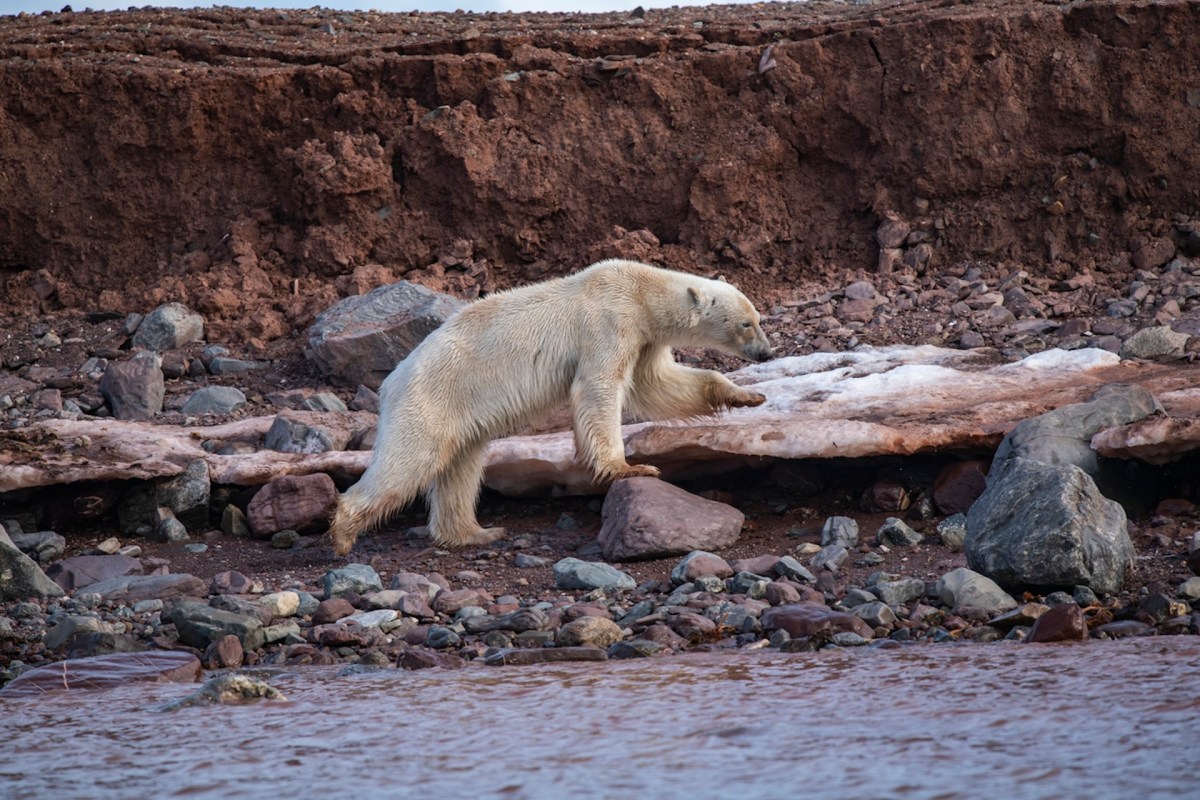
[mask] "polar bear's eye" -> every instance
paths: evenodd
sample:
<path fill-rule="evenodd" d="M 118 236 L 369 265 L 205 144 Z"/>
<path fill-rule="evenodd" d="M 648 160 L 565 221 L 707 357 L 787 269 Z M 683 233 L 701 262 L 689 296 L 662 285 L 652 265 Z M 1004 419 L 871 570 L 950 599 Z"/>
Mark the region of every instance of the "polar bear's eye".
<path fill-rule="evenodd" d="M 748 328 L 752 327 L 752 323 L 748 321 L 744 321 L 741 325 L 742 328 Z"/>

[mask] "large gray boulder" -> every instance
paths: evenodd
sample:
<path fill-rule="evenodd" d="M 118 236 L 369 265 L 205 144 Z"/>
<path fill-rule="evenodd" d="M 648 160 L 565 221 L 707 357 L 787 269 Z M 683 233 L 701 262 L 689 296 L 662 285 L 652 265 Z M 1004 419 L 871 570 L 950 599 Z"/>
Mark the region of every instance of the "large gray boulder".
<path fill-rule="evenodd" d="M 655 558 L 674 555 L 683 555 L 695 550 L 711 551 L 731 546 L 737 541 L 744 521 L 743 513 L 728 505 L 699 497 L 651 476 L 618 480 L 611 486 L 603 506 L 603 524 L 598 537 L 605 559 L 619 561 Z"/>
<path fill-rule="evenodd" d="M 1133 565 L 1136 554 L 1127 532 L 1125 512 L 1118 503 L 1104 498 L 1087 472 L 1073 465 L 1049 465 L 1021 458 L 1011 459 L 999 480 L 992 481 L 967 515 L 967 534 L 964 545 L 969 566 L 1007 587 L 1048 589 L 1087 586 L 1099 593 L 1113 593 L 1122 586 L 1127 569 Z"/>
<path fill-rule="evenodd" d="M 318 315 L 309 331 L 308 355 L 324 374 L 339 378 L 352 385 L 359 383 L 377 389 L 384 378 L 428 335 L 466 304 L 457 299 L 405 281 L 376 288 L 367 294 L 346 298 Z"/>
<path fill-rule="evenodd" d="M 36 598 L 59 597 L 64 594 L 63 589 L 48 577 L 36 563 L 14 546 L 6 542 L 0 542 L 0 601 L 25 600 Z"/>
<path fill-rule="evenodd" d="M 1099 473 L 1098 455 L 1091 447 L 1091 439 L 1099 431 L 1133 423 L 1162 408 L 1150 392 L 1138 385 L 1112 384 L 1099 389 L 1089 402 L 1063 406 L 1020 423 L 1006 436 L 997 449 L 987 479 L 989 486 L 1002 478 L 1009 464 L 1015 459 L 1025 459 L 1049 465 L 1071 464 L 1094 477 Z"/>

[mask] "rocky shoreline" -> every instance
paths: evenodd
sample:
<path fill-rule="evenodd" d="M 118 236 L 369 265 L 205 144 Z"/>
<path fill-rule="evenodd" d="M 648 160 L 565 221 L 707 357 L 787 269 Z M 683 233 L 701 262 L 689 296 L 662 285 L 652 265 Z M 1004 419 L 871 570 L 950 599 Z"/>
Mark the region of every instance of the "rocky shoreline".
<path fill-rule="evenodd" d="M 1100 366 L 1068 403 L 1014 425 L 1002 440 L 975 436 L 984 451 L 942 453 L 932 438 L 925 455 L 762 460 L 706 475 L 691 464 L 682 489 L 649 477 L 621 481 L 600 500 L 484 497 L 485 510 L 509 527 L 508 539 L 464 554 L 434 550 L 421 544 L 419 507 L 395 523 L 415 526 L 407 537 L 382 531 L 359 545 L 367 560 L 335 567 L 321 538 L 338 487 L 327 471 L 259 476 L 247 485 L 221 484 L 205 461 L 189 455 L 163 459 L 170 472 L 129 482 L 108 464 L 104 480 L 87 480 L 88 458 L 63 471 L 54 459 L 114 415 L 157 436 L 163 453 L 172 421 L 221 458 L 268 457 L 291 466 L 345 455 L 337 481 L 345 486 L 362 467 L 370 438 L 374 392 L 360 383 L 353 394 L 308 371 L 313 351 L 274 361 L 239 360 L 203 339 L 204 320 L 189 309 L 171 304 L 127 320 L 103 365 L 96 347 L 79 341 L 74 368 L 61 365 L 62 350 L 34 325 L 28 334 L 56 368 L 32 360 L 5 371 L 8 381 L 43 381 L 10 399 L 2 455 L 29 483 L 0 496 L 5 603 L 0 609 L 0 662 L 4 682 L 59 659 L 127 658 L 152 666 L 155 650 L 188 651 L 207 669 L 303 664 L 417 668 L 656 656 L 687 651 L 772 647 L 787 651 L 936 642 L 1054 641 L 1200 633 L 1200 577 L 1200 543 L 1190 474 L 1194 444 L 1179 438 L 1155 442 L 1175 462 L 1157 466 L 1105 458 L 1094 449 L 1102 434 L 1129 444 L 1145 422 L 1189 423 L 1197 412 L 1189 355 L 1197 338 L 1153 326 L 1106 344 L 1126 358 L 1099 349 L 1047 350 L 1014 363 L 992 350 L 979 374 L 998 397 L 1002 371 L 1051 363 L 1058 378 Z M 336 376 L 344 363 L 359 369 L 404 326 L 428 329 L 428 292 L 382 316 L 369 305 L 407 287 L 389 283 L 319 317 L 308 341 L 339 341 L 320 367 Z M 787 407 L 791 382 L 815 379 L 823 353 L 748 369 L 743 380 L 774 386 L 776 408 L 766 423 L 730 415 L 730 431 L 787 430 Z M 916 351 L 932 365 L 924 368 L 893 352 L 873 367 L 868 347 L 847 361 L 865 382 L 931 368 L 943 396 L 955 383 L 953 350 Z M 1154 370 L 1129 373 L 1163 392 L 1168 408 L 1141 385 L 1105 383 L 1112 369 L 1145 362 L 1148 355 L 1161 362 Z M 95 406 L 45 407 L 45 393 L 58 384 L 81 398 L 96 392 Z M 1159 484 L 1132 519 L 1106 493 L 1131 503 L 1131 485 Z M 199 406 L 215 389 L 238 393 L 232 407 Z M 271 393 L 280 374 L 309 378 L 309 385 Z M 274 417 L 246 416 L 249 398 L 277 409 Z M 771 332 L 778 341 L 803 338 L 784 321 Z M 909 375 L 891 393 L 930 391 Z M 841 291 L 838 307 L 854 303 L 864 280 Z M 1139 340 L 1149 338 L 1167 349 L 1135 353 Z M 214 435 L 230 426 L 241 432 L 241 442 Z M 1051 531 L 1053 541 L 1030 545 L 1036 531 Z M 691 435 L 685 425 L 664 433 L 682 441 Z M 320 319 L 340 318 L 333 334 Z M 1096 325 L 1080 316 L 1083 334 Z"/>

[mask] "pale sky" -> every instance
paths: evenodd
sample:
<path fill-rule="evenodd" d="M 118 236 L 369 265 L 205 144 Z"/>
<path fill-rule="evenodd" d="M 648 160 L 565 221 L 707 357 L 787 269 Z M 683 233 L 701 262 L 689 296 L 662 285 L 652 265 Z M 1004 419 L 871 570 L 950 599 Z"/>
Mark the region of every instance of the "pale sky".
<path fill-rule="evenodd" d="M 240 2 L 236 0 L 208 3 L 189 3 L 184 0 L 166 1 L 158 0 L 14 0 L 0 0 L 0 15 L 13 15 L 20 12 L 37 13 L 48 10 L 57 12 L 69 3 L 76 12 L 89 8 L 93 10 L 115 10 L 145 6 L 168 7 L 207 7 L 218 6 L 303 9 L 321 5 L 326 8 L 347 11 L 372 9 L 385 12 L 432 11 L 453 11 L 459 9 L 466 11 L 579 11 L 594 12 L 631 10 L 639 5 L 646 9 L 693 5 L 697 6 L 708 5 L 701 0 L 690 2 L 683 0 L 331 0 L 327 5 L 315 3 L 310 0 L 272 0 L 268 2 Z M 725 2 L 751 2 L 754 0 L 725 0 Z"/>

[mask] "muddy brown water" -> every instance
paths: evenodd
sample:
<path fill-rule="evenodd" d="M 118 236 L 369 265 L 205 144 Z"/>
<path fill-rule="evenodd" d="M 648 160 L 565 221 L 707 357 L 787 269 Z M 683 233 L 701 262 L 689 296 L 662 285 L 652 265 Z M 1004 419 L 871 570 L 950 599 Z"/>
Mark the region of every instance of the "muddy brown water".
<path fill-rule="evenodd" d="M 153 685 L 0 702 L 0 735 L 7 744 L 0 765 L 0 794 L 6 798 L 295 797 L 755 797 L 1062 798 L 1195 797 L 1192 758 L 1200 722 L 1200 644 L 1193 636 L 1068 645 L 932 646 L 793 654 L 769 651 L 579 665 L 413 672 L 387 670 L 347 676 L 316 668 L 267 674 L 289 701 L 159 712 L 160 704 L 194 691 L 195 686 Z"/>

